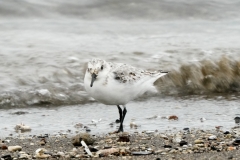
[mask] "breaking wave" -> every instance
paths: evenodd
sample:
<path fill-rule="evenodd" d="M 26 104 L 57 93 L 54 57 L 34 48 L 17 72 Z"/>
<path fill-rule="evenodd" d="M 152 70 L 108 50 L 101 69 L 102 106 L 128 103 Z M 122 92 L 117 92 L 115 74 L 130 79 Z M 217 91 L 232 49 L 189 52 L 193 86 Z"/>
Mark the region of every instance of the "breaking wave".
<path fill-rule="evenodd" d="M 227 94 L 230 93 L 236 93 L 240 92 L 240 60 L 238 60 L 224 56 L 218 60 L 214 61 L 210 60 L 204 60 L 199 62 L 188 64 L 183 64 L 177 69 L 171 70 L 169 74 L 161 78 L 154 83 L 160 91 L 160 95 L 174 96 L 179 95 L 205 95 L 217 93 Z M 29 86 L 30 89 L 17 89 L 0 93 L 0 108 L 10 108 L 34 106 L 38 106 L 45 107 L 52 106 L 69 105 L 90 103 L 94 101 L 93 99 L 89 97 L 85 91 L 84 86 L 82 80 L 84 75 L 84 71 L 78 74 L 73 74 L 78 71 L 78 67 L 74 70 L 68 71 L 68 78 L 71 79 L 68 83 L 63 77 L 61 78 L 55 78 L 55 80 L 47 79 L 36 86 Z M 52 74 L 56 76 L 56 72 Z M 56 83 L 56 79 L 60 80 Z"/>
<path fill-rule="evenodd" d="M 161 79 L 155 82 L 159 90 L 163 93 L 168 95 L 181 94 L 199 94 L 222 93 L 236 93 L 240 91 L 240 60 L 231 59 L 223 55 L 219 60 L 215 61 L 209 60 L 205 60 L 192 64 L 186 64 L 182 65 L 178 70 L 172 70 L 168 75 Z"/>

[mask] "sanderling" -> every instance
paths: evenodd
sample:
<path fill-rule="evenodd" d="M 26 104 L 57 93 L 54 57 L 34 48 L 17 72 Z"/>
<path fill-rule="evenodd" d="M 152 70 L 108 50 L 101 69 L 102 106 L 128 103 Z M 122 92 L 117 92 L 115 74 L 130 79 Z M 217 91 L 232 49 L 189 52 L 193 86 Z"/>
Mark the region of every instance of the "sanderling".
<path fill-rule="evenodd" d="M 115 63 L 107 62 L 103 60 L 99 59 L 94 59 L 88 62 L 88 67 L 85 74 L 84 81 L 84 85 L 86 90 L 88 94 L 98 101 L 104 104 L 109 105 L 117 105 L 119 113 L 119 118 L 120 124 L 119 128 L 117 132 L 123 132 L 123 123 L 125 116 L 127 112 L 126 105 L 129 101 L 133 100 L 143 94 L 147 91 L 156 90 L 153 84 L 157 79 L 167 74 L 169 72 L 160 71 L 156 71 L 152 72 L 141 69 L 136 68 L 132 66 L 120 63 Z M 123 111 L 120 106 L 121 105 L 123 106 Z"/>

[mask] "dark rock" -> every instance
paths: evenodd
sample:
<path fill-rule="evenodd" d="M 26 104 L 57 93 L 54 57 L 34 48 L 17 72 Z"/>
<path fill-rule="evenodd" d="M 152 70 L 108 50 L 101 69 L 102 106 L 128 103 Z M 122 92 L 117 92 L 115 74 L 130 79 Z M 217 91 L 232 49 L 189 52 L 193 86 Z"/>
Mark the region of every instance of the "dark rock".
<path fill-rule="evenodd" d="M 88 128 L 86 128 L 86 132 L 90 132 L 92 131 Z"/>
<path fill-rule="evenodd" d="M 84 126 L 84 127 L 86 130 L 86 132 L 90 132 L 91 130 L 88 126 Z"/>
<path fill-rule="evenodd" d="M 237 137 L 234 142 L 235 143 L 240 144 L 240 137 Z"/>
<path fill-rule="evenodd" d="M 168 120 L 178 120 L 178 117 L 176 115 L 172 115 L 168 117 Z"/>
<path fill-rule="evenodd" d="M 189 143 L 183 140 L 181 142 L 180 140 L 180 144 L 179 142 L 180 146 L 187 145 Z"/>
<path fill-rule="evenodd" d="M 170 145 L 165 145 L 162 147 L 167 148 L 172 148 L 172 146 Z"/>
<path fill-rule="evenodd" d="M 104 146 L 103 150 L 104 149 L 109 149 L 114 147 L 111 146 Z"/>
<path fill-rule="evenodd" d="M 4 155 L 0 158 L 2 159 L 7 160 L 12 160 L 12 159 L 11 155 Z"/>
<path fill-rule="evenodd" d="M 228 131 L 226 131 L 222 134 L 230 134 L 230 132 Z"/>
<path fill-rule="evenodd" d="M 240 123 L 240 117 L 236 117 L 234 118 L 235 122 L 236 123 L 238 123 L 236 124 Z"/>
<path fill-rule="evenodd" d="M 141 151 L 143 152 L 132 152 L 132 155 L 138 156 L 143 155 L 148 155 L 153 153 L 151 152 Z"/>
<path fill-rule="evenodd" d="M 116 141 L 119 142 L 130 142 L 130 140 L 129 135 L 122 135 L 118 137 L 120 138 Z"/>
<path fill-rule="evenodd" d="M 92 152 L 97 152 L 99 150 L 93 147 L 89 147 L 89 150 Z M 111 146 L 111 148 L 112 148 L 112 147 Z"/>
<path fill-rule="evenodd" d="M 86 133 L 81 133 L 77 135 L 72 138 L 72 144 L 75 146 L 82 146 L 81 143 L 82 139 L 87 145 L 92 145 L 95 141 L 95 140 L 90 134 Z"/>

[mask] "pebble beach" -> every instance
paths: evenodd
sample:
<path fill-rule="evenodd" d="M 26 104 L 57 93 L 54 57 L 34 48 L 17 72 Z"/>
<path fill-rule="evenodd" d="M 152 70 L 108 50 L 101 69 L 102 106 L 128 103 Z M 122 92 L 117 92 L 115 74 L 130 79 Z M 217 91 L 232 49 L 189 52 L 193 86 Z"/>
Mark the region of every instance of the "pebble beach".
<path fill-rule="evenodd" d="M 210 130 L 193 129 L 185 128 L 180 131 L 172 133 L 161 133 L 157 131 L 146 131 L 130 133 L 126 132 L 118 133 L 108 133 L 100 135 L 91 135 L 91 133 L 80 133 L 76 135 L 58 134 L 60 135 L 31 135 L 25 136 L 24 135 L 18 137 L 8 136 L 2 139 L 0 144 L 1 148 L 0 152 L 1 160 L 20 159 L 107 159 L 144 159 L 169 160 L 173 159 L 184 160 L 191 160 L 196 159 L 201 160 L 210 159 L 214 160 L 215 159 L 221 160 L 222 159 L 231 159 L 235 160 L 239 159 L 240 153 L 239 149 L 240 141 L 239 132 L 240 134 L 240 129 L 238 126 L 229 131 L 221 130 L 221 127 L 216 127 L 216 129 Z"/>

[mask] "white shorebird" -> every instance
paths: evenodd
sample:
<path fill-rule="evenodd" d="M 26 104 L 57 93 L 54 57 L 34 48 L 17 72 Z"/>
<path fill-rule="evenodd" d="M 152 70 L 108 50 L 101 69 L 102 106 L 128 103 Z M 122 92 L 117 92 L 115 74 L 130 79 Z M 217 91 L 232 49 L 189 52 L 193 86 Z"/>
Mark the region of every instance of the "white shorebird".
<path fill-rule="evenodd" d="M 88 67 L 85 74 L 84 81 L 85 88 L 88 94 L 98 101 L 104 104 L 109 105 L 117 105 L 119 112 L 119 117 L 120 126 L 117 132 L 123 132 L 123 123 L 125 116 L 127 112 L 126 108 L 126 104 L 130 101 L 140 96 L 146 92 L 152 90 L 157 91 L 153 84 L 157 79 L 167 74 L 169 72 L 158 71 L 152 72 L 136 68 L 129 65 L 124 64 L 120 63 L 115 63 L 107 62 L 103 60 L 99 59 L 94 59 L 88 62 Z M 120 105 L 124 106 L 122 111 Z"/>

